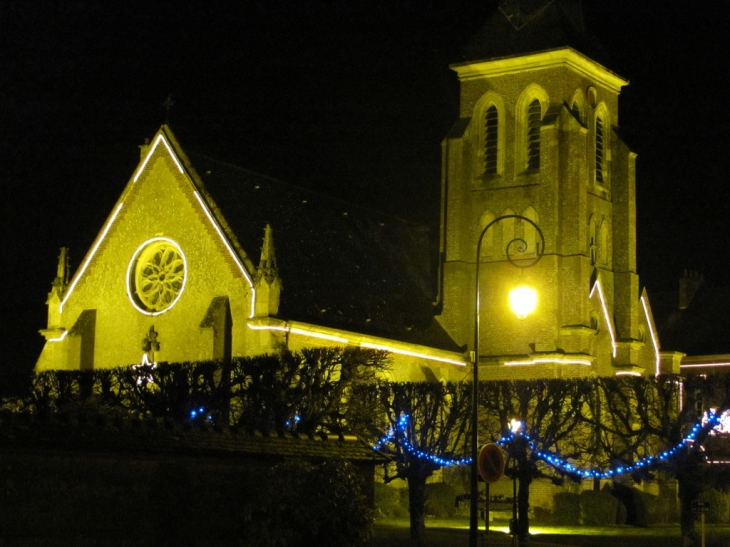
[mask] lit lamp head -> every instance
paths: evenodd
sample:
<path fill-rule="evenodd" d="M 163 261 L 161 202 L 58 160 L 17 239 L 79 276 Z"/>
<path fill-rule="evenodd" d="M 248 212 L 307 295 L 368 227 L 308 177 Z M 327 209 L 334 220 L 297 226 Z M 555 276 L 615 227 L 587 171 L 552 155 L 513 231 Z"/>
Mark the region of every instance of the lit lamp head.
<path fill-rule="evenodd" d="M 510 306 L 512 310 L 517 316 L 518 318 L 522 319 L 534 311 L 537 303 L 537 293 L 535 290 L 525 286 L 521 286 L 512 290 L 509 296 Z"/>

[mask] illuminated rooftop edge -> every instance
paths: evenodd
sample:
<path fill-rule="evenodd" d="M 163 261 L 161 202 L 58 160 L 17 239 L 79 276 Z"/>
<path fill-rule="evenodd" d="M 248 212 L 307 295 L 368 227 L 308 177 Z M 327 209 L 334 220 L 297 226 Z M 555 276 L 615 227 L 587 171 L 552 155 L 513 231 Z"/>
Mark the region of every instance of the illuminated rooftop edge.
<path fill-rule="evenodd" d="M 659 350 L 659 346 L 654 327 L 652 319 L 649 313 L 648 304 L 647 306 L 646 300 L 642 294 L 640 299 L 649 328 L 654 349 L 656 360 L 656 370 L 655 375 L 659 376 L 661 372 L 661 360 Z"/>
<path fill-rule="evenodd" d="M 81 266 L 74 276 L 59 306 L 59 311 L 62 312 L 64 307 L 97 251 L 116 219 L 124 204 L 120 202 L 108 220 L 89 253 L 86 256 Z M 250 287 L 252 296 L 250 318 L 254 317 L 255 312 L 256 294 L 252 279 L 228 241 L 218 223 L 214 218 L 207 205 L 198 192 L 194 190 L 195 197 L 215 230 L 219 236 Z M 180 161 L 168 141 L 160 131 L 154 140 L 146 156 L 132 179 L 132 183 L 136 183 L 140 177 L 157 147 L 161 144 L 165 147 L 181 174 L 186 174 Z"/>
<path fill-rule="evenodd" d="M 384 350 L 393 353 L 403 355 L 460 366 L 466 366 L 467 362 L 461 354 L 414 344 L 350 332 L 344 332 L 339 330 L 292 321 L 288 322 L 266 317 L 268 318 L 256 318 L 248 322 L 248 327 L 253 330 L 265 330 L 282 332 L 367 348 Z"/>
<path fill-rule="evenodd" d="M 597 290 L 603 311 L 605 320 L 610 334 L 613 350 L 613 357 L 617 357 L 617 344 L 612 321 L 608 312 L 606 301 L 603 291 L 601 282 L 597 278 L 589 294 L 589 298 L 591 298 L 596 290 Z"/>

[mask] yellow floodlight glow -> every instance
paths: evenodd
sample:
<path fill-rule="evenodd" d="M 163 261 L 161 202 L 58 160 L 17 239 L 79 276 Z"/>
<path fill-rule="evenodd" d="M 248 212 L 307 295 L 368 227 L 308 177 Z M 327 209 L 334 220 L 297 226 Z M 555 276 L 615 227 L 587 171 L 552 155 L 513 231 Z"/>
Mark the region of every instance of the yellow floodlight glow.
<path fill-rule="evenodd" d="M 423 353 L 406 350 L 387 345 L 362 342 L 359 346 L 373 349 L 377 349 L 403 355 L 452 364 L 460 366 L 466 366 L 465 362 L 443 357 L 440 357 Z"/>
<path fill-rule="evenodd" d="M 647 323 L 649 326 L 650 333 L 654 349 L 656 361 L 656 369 L 655 376 L 659 376 L 661 369 L 661 362 L 659 350 L 659 346 L 656 335 L 654 330 L 653 323 L 649 314 L 648 307 L 646 302 L 644 296 L 640 298 L 644 312 Z"/>
<path fill-rule="evenodd" d="M 680 364 L 680 368 L 701 368 L 714 367 L 730 367 L 730 362 L 707 362 L 709 363 L 689 364 Z"/>
<path fill-rule="evenodd" d="M 613 329 L 613 325 L 609 315 L 605 297 L 600 280 L 596 280 L 590 293 L 589 298 L 593 296 L 594 292 L 598 292 L 599 297 L 607 326 L 611 338 L 613 350 L 613 357 L 617 357 L 617 348 L 616 337 Z"/>
<path fill-rule="evenodd" d="M 237 255 L 224 235 L 222 230 L 215 219 L 200 195 L 198 191 L 194 191 L 195 197 L 205 213 L 211 224 L 223 242 L 229 253 L 238 267 L 242 274 L 248 282 L 252 293 L 251 304 L 251 309 L 249 318 L 253 318 L 255 315 L 255 310 L 256 292 L 251 278 Z"/>
<path fill-rule="evenodd" d="M 184 172 L 183 168 L 172 148 L 162 134 L 159 134 L 151 146 L 144 160 L 138 169 L 134 177 L 132 182 L 136 183 L 153 154 L 157 146 L 162 142 L 167 149 L 169 153 L 181 174 L 185 173 Z"/>
<path fill-rule="evenodd" d="M 534 358 L 536 359 L 517 361 L 508 361 L 503 364 L 506 366 L 530 366 L 542 364 L 556 364 L 592 366 L 592 362 L 590 360 L 576 359 L 542 358 Z"/>
<path fill-rule="evenodd" d="M 62 312 L 65 304 L 69 298 L 78 282 L 83 275 L 99 247 L 104 240 L 108 232 L 114 223 L 116 218 L 123 207 L 123 203 L 120 203 L 117 207 L 107 223 L 98 239 L 87 256 L 81 267 L 75 275 L 59 306 L 59 312 Z"/>
<path fill-rule="evenodd" d="M 537 292 L 533 289 L 525 286 L 521 286 L 512 290 L 509 295 L 510 307 L 519 319 L 523 319 L 535 310 L 537 303 Z"/>
<path fill-rule="evenodd" d="M 615 373 L 615 376 L 630 376 L 641 377 L 642 375 L 641 373 L 634 371 L 620 371 Z"/>
<path fill-rule="evenodd" d="M 511 419 L 510 422 L 510 429 L 512 433 L 516 435 L 517 434 L 521 432 L 523 428 L 523 424 L 522 421 L 515 419 Z"/>

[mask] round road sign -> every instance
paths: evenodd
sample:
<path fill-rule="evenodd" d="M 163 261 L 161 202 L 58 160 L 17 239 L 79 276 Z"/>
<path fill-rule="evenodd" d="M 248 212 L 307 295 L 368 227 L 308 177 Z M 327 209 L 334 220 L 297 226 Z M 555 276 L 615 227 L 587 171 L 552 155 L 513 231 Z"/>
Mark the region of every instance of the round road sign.
<path fill-rule="evenodd" d="M 499 446 L 493 443 L 483 445 L 479 453 L 478 460 L 478 468 L 481 476 L 486 482 L 490 483 L 495 482 L 501 478 L 504 474 L 505 462 L 504 454 Z"/>

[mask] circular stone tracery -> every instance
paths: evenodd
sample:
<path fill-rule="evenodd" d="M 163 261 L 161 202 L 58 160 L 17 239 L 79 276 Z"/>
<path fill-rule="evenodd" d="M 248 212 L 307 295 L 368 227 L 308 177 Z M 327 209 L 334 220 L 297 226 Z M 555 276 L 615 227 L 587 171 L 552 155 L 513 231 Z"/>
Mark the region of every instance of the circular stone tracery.
<path fill-rule="evenodd" d="M 174 241 L 166 238 L 156 238 L 143 244 L 136 253 L 130 264 L 128 272 L 128 290 L 129 296 L 136 308 L 141 312 L 154 315 L 161 313 L 169 309 L 177 302 L 184 288 L 186 277 L 186 261 L 181 249 Z"/>

